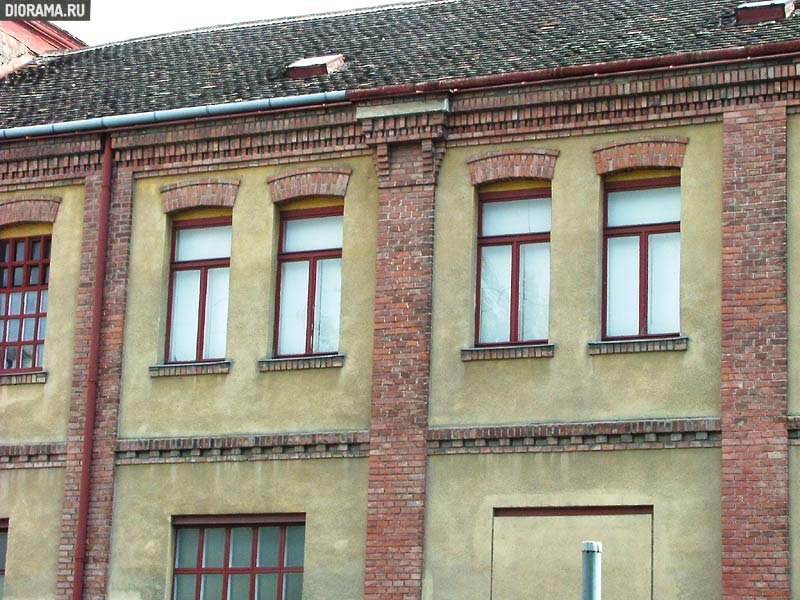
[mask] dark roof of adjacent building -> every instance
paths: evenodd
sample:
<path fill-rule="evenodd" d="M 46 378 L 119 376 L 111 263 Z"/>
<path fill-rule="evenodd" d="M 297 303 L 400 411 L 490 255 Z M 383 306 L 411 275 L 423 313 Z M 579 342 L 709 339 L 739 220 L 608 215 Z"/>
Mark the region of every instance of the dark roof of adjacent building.
<path fill-rule="evenodd" d="M 8 128 L 113 115 L 340 90 L 347 90 L 606 62 L 800 39 L 800 16 L 778 21 L 737 26 L 733 15 L 738 0 L 437 0 L 340 13 L 231 25 L 131 40 L 42 57 L 0 81 L 0 127 Z M 344 67 L 328 75 L 295 80 L 286 76 L 287 65 L 298 59 L 340 53 L 347 59 Z"/>

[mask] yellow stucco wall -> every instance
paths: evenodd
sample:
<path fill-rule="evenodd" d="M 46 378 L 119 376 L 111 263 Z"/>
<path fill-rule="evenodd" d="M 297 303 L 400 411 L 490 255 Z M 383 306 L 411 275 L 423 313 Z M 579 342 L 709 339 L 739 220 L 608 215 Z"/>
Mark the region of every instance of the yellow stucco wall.
<path fill-rule="evenodd" d="M 258 373 L 257 360 L 271 353 L 274 312 L 278 212 L 269 198 L 266 177 L 294 168 L 282 166 L 223 171 L 210 176 L 239 178 L 241 182 L 234 210 L 227 344 L 227 357 L 233 362 L 230 374 L 155 378 L 149 377 L 148 366 L 163 363 L 168 279 L 170 220 L 162 213 L 159 187 L 170 182 L 194 179 L 195 175 L 137 180 L 134 193 L 133 241 L 126 324 L 120 432 L 122 437 L 355 429 L 368 428 L 371 368 L 377 192 L 377 182 L 371 160 L 363 156 L 319 165 L 353 168 L 344 206 L 344 228 L 340 351 L 346 355 L 344 368 Z"/>
<path fill-rule="evenodd" d="M 51 264 L 48 297 L 47 328 L 44 349 L 44 368 L 48 373 L 46 384 L 35 384 L 0 386 L 0 440 L 4 443 L 59 441 L 65 440 L 73 368 L 74 320 L 80 276 L 80 254 L 83 220 L 84 186 L 69 186 L 0 194 L 0 199 L 32 194 L 60 196 L 62 199 L 54 225 L 25 225 L 0 229 L 0 237 L 38 235 L 52 231 Z"/>
<path fill-rule="evenodd" d="M 53 600 L 56 594 L 59 535 L 60 529 L 64 470 L 56 468 L 24 469 L 0 471 L 0 518 L 9 518 L 9 535 L 6 565 L 4 600 Z"/>
<path fill-rule="evenodd" d="M 108 600 L 159 600 L 168 597 L 172 577 L 173 543 L 171 520 L 172 515 L 197 515 L 306 513 L 305 566 L 303 597 L 318 600 L 347 600 L 363 598 L 364 546 L 366 535 L 367 486 L 368 462 L 363 459 L 318 459 L 171 465 L 122 466 L 117 473 Z"/>
<path fill-rule="evenodd" d="M 653 505 L 653 598 L 676 600 L 713 600 L 721 598 L 720 451 L 711 449 L 600 452 L 442 456 L 431 457 L 429 469 L 425 543 L 424 600 L 486 600 L 490 598 L 493 514 L 496 507 L 538 507 L 636 505 Z M 528 578 L 528 589 L 536 589 L 535 568 L 520 575 Z"/>
<path fill-rule="evenodd" d="M 722 127 L 715 124 L 656 131 L 656 135 L 683 135 L 689 137 L 681 179 L 681 333 L 690 337 L 689 351 L 589 356 L 586 343 L 600 339 L 602 251 L 602 180 L 596 173 L 591 147 L 602 143 L 654 134 L 638 132 L 537 141 L 511 145 L 449 149 L 443 161 L 436 201 L 436 220 L 430 422 L 437 426 L 524 422 L 718 415 L 720 390 L 721 282 L 721 169 Z M 560 150 L 552 183 L 552 212 L 549 338 L 556 346 L 554 358 L 461 362 L 459 350 L 474 345 L 477 195 L 470 183 L 466 160 L 481 151 L 515 147 L 546 147 Z"/>
<path fill-rule="evenodd" d="M 788 143 L 787 152 L 787 182 L 788 202 L 787 215 L 788 237 L 787 263 L 788 305 L 788 366 L 789 370 L 788 381 L 788 414 L 800 415 L 800 392 L 797 387 L 800 382 L 798 371 L 798 360 L 800 356 L 800 336 L 793 334 L 800 329 L 800 313 L 796 299 L 800 291 L 800 236 L 798 232 L 800 225 L 800 115 L 789 115 L 787 126 Z"/>

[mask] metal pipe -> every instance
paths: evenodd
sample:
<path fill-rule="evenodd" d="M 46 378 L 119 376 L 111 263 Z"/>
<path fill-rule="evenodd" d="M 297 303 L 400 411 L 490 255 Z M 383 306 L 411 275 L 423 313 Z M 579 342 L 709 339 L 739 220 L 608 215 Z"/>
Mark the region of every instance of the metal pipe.
<path fill-rule="evenodd" d="M 594 541 L 584 541 L 582 544 L 582 600 L 601 600 L 601 569 L 602 543 Z"/>

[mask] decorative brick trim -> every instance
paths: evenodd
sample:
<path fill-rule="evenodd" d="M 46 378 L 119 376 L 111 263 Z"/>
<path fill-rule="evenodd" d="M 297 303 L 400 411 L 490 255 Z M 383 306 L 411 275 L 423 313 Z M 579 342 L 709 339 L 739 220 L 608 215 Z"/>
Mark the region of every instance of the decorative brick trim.
<path fill-rule="evenodd" d="M 340 354 L 329 356 L 317 356 L 294 358 L 264 358 L 258 360 L 258 371 L 263 372 L 288 371 L 297 370 L 330 368 L 340 368 L 344 366 L 345 355 Z"/>
<path fill-rule="evenodd" d="M 689 140 L 685 137 L 643 137 L 636 139 L 611 142 L 593 148 L 596 170 L 599 176 L 625 170 L 655 168 L 682 168 L 686 145 Z"/>
<path fill-rule="evenodd" d="M 50 442 L 45 443 L 14 445 L 0 445 L 0 470 L 6 470 L 26 468 L 41 468 L 64 467 L 67 459 L 67 446 L 65 442 Z"/>
<path fill-rule="evenodd" d="M 293 170 L 267 178 L 268 185 L 272 202 L 277 204 L 288 201 L 312 197 L 345 197 L 352 169 L 346 168 L 332 168 L 312 167 Z"/>
<path fill-rule="evenodd" d="M 800 438 L 800 415 L 792 415 L 787 417 L 787 428 L 789 432 L 790 437 Z"/>
<path fill-rule="evenodd" d="M 566 452 L 685 448 L 717 448 L 721 446 L 720 420 L 716 418 L 692 418 L 688 419 L 661 419 L 626 421 L 475 427 L 457 428 L 436 428 L 428 430 L 427 445 L 429 455 L 460 454 Z"/>
<path fill-rule="evenodd" d="M 511 149 L 495 152 L 483 153 L 471 157 L 467 160 L 472 185 L 477 186 L 489 183 L 520 179 L 537 179 L 552 180 L 559 151 L 552 149 Z"/>
<path fill-rule="evenodd" d="M 291 434 L 215 436 L 179 438 L 121 439 L 116 443 L 116 465 L 171 463 L 230 462 L 245 461 L 306 459 L 317 458 L 350 458 L 367 457 L 369 450 L 369 431 L 346 432 Z"/>
<path fill-rule="evenodd" d="M 34 195 L 27 195 L 21 197 L 0 201 L 0 226 L 14 225 L 28 223 L 51 223 L 55 221 L 61 200 L 60 196 Z"/>
<path fill-rule="evenodd" d="M 160 190 L 162 198 L 162 207 L 165 214 L 170 214 L 188 209 L 214 207 L 233 208 L 238 192 L 240 181 L 236 179 L 210 178 L 202 178 L 189 181 L 180 182 L 162 186 Z"/>
<path fill-rule="evenodd" d="M 172 364 L 167 364 L 153 365 L 149 366 L 149 373 L 151 378 L 162 377 L 206 375 L 229 374 L 231 366 L 230 360 L 207 362 Z"/>
<path fill-rule="evenodd" d="M 485 360 L 514 359 L 523 358 L 552 358 L 554 355 L 555 344 L 539 344 L 537 345 L 527 345 L 496 347 L 487 347 L 467 348 L 461 349 L 461 361 L 466 362 Z"/>
<path fill-rule="evenodd" d="M 47 371 L 37 371 L 39 372 L 12 374 L 0 375 L 0 386 L 7 385 L 41 384 L 47 383 Z"/>
<path fill-rule="evenodd" d="M 689 337 L 683 336 L 681 337 L 658 339 L 648 339 L 617 341 L 603 341 L 589 342 L 587 346 L 589 355 L 623 354 L 630 353 L 671 351 L 684 351 L 688 350 Z"/>

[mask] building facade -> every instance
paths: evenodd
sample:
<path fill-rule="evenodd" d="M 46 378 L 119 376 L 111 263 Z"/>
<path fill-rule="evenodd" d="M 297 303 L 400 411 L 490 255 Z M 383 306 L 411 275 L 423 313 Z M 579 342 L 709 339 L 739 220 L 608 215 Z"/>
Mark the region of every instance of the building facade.
<path fill-rule="evenodd" d="M 588 3 L 446 0 L 349 13 L 217 28 L 71 51 L 38 59 L 0 81 L 0 490 L 0 597 L 5 600 L 324 599 L 513 599 L 578 597 L 581 540 L 603 541 L 604 595 L 618 600 L 800 598 L 797 362 L 800 320 L 792 296 L 800 289 L 797 187 L 800 180 L 800 23 L 791 3 Z"/>

